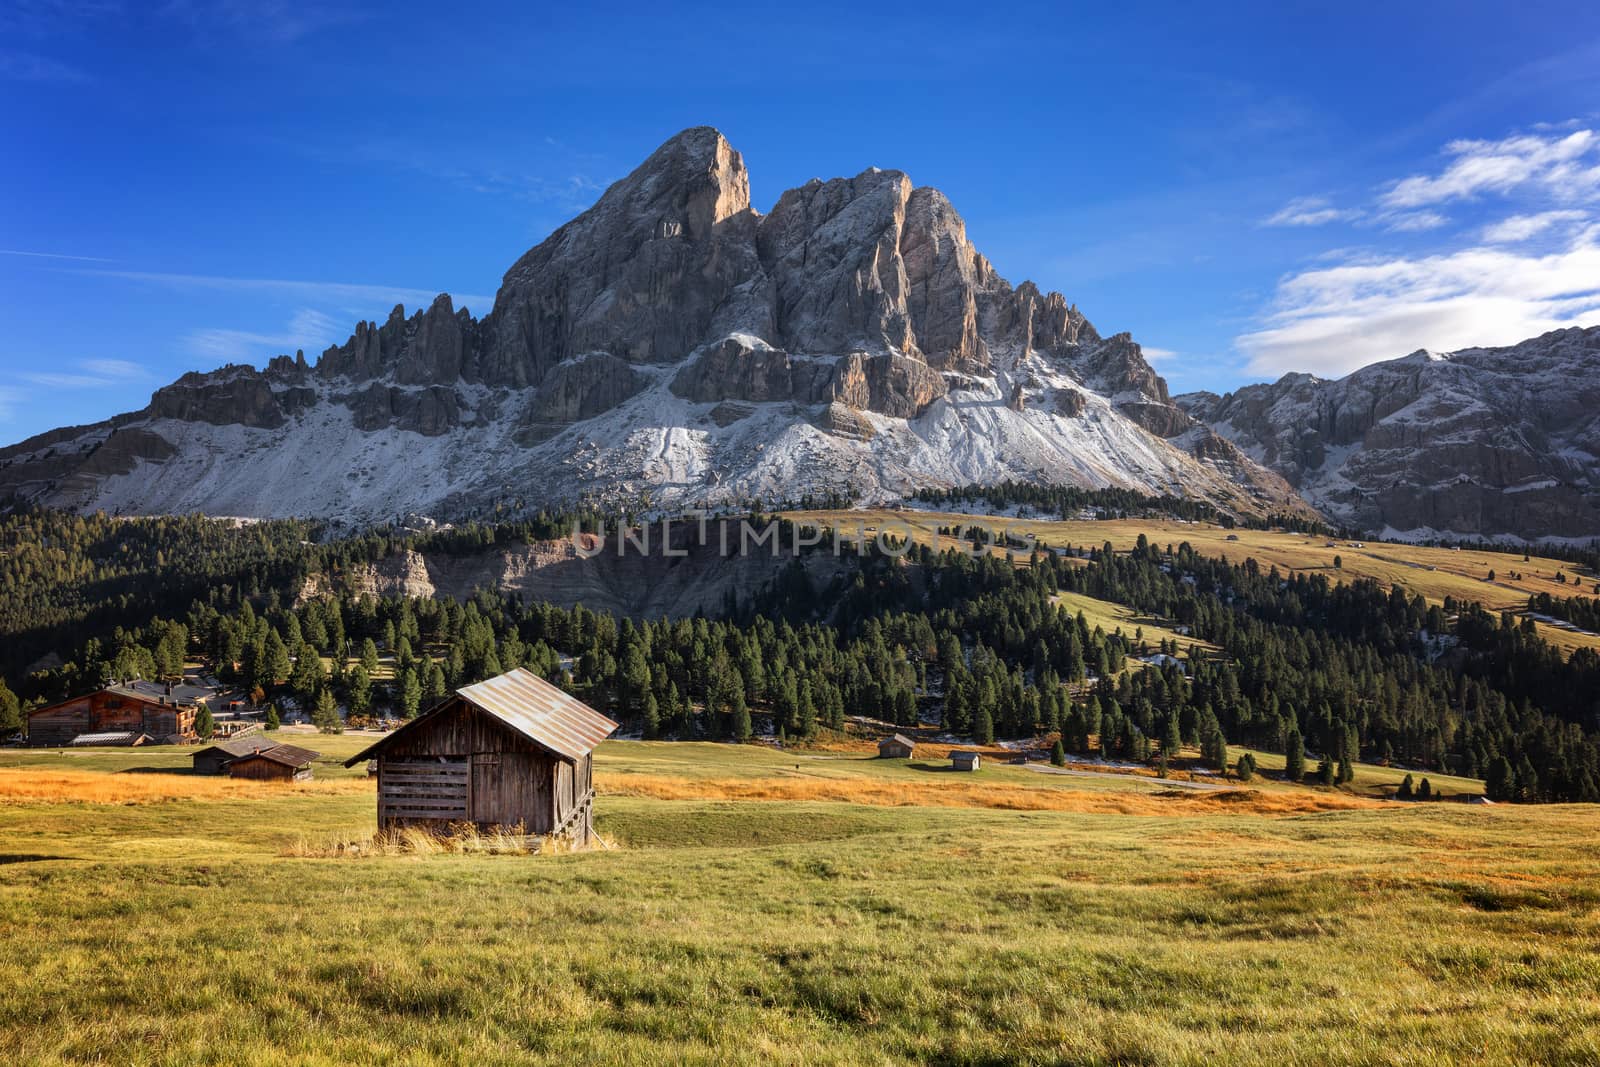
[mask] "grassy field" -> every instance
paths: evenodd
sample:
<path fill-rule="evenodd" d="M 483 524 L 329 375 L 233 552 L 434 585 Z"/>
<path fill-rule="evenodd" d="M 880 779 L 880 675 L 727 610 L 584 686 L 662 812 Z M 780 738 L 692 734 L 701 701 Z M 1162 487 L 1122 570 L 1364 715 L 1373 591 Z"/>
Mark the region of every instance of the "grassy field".
<path fill-rule="evenodd" d="M 843 753 L 783 753 L 749 747 L 611 742 L 597 756 L 598 825 L 618 848 L 575 855 L 300 858 L 306 842 L 359 838 L 373 827 L 371 783 L 319 763 L 314 784 L 184 796 L 183 753 L 155 749 L 68 755 L 4 751 L 0 770 L 0 1061 L 11 1063 L 657 1062 L 772 1063 L 1595 1063 L 1600 1053 L 1600 896 L 1589 809 L 1384 804 L 1347 798 L 1331 811 L 1274 802 L 1271 788 L 1231 801 L 1175 793 L 1147 780 L 1066 779 L 1000 766 L 968 776 Z M 101 801 L 38 799 L 14 791 L 25 779 L 67 773 L 106 783 Z M 1007 808 L 1021 790 L 1059 799 L 1064 810 Z M 330 758 L 352 755 L 365 738 L 316 738 Z M 178 783 L 167 793 L 121 795 L 116 790 L 163 778 Z M 943 803 L 940 789 L 976 790 L 963 803 Z M 780 799 L 731 799 L 741 790 L 772 789 Z M 688 796 L 664 799 L 663 781 Z"/>
<path fill-rule="evenodd" d="M 1060 521 L 1003 518 L 983 520 L 976 516 L 934 512 L 869 510 L 790 512 L 786 517 L 801 523 L 852 529 L 859 524 L 904 535 L 908 527 L 914 540 L 944 548 L 957 546 L 956 540 L 938 534 L 938 528 L 964 522 L 998 522 L 1019 537 L 1035 537 L 1042 545 L 1096 548 L 1108 542 L 1119 551 L 1132 548 L 1141 534 L 1163 547 L 1187 541 L 1198 552 L 1239 562 L 1248 557 L 1287 573 L 1314 572 L 1336 577 L 1371 577 L 1386 585 L 1399 585 L 1436 603 L 1448 596 L 1481 602 L 1491 610 L 1525 611 L 1529 594 L 1541 592 L 1559 596 L 1592 593 L 1595 577 L 1587 575 L 1580 590 L 1573 582 L 1573 564 L 1534 555 L 1525 563 L 1519 554 L 1444 549 L 1368 542 L 1358 549 L 1342 539 L 1328 548 L 1328 539 L 1284 532 L 1224 529 L 1214 525 L 1156 520 Z M 1586 646 L 1600 650 L 1600 637 L 1537 623 L 1542 637 L 1565 650 Z M 1558 572 L 1567 575 L 1567 583 L 1554 581 Z M 1340 557 L 1342 569 L 1334 569 L 1334 556 Z M 1524 576 L 1513 580 L 1512 571 Z"/>

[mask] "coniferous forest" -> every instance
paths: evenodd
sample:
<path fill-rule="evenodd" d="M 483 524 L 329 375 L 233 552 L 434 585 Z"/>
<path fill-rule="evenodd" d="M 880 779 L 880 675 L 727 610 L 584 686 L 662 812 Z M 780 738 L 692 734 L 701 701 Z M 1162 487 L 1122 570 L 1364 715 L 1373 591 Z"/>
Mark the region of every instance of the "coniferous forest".
<path fill-rule="evenodd" d="M 851 566 L 822 586 L 797 562 L 714 618 L 635 620 L 480 591 L 464 601 L 363 596 L 333 580 L 328 595 L 300 600 L 304 580 L 411 547 L 465 555 L 499 543 L 566 536 L 573 515 L 428 533 L 386 530 L 319 542 L 319 530 L 298 521 L 235 525 L 194 517 L 118 520 L 33 511 L 0 519 L 5 688 L 0 688 L 0 731 L 16 731 L 22 709 L 121 677 L 172 675 L 196 657 L 280 712 L 300 710 L 332 730 L 341 704 L 351 716 L 411 717 L 451 690 L 521 665 L 559 682 L 644 737 L 744 740 L 761 731 L 810 738 L 860 716 L 899 725 L 934 724 L 973 741 L 1058 736 L 1065 752 L 1136 761 L 1161 759 L 1188 745 L 1222 769 L 1231 743 L 1288 754 L 1289 775 L 1334 785 L 1350 779 L 1356 761 L 1389 762 L 1483 778 L 1492 799 L 1600 802 L 1600 656 L 1584 648 L 1568 656 L 1539 638 L 1530 622 L 1454 601 L 1435 606 L 1367 580 L 1341 583 L 1204 557 L 1181 544 L 977 556 L 918 547 L 896 557 L 871 548 L 843 553 Z M 1103 632 L 1053 600 L 1060 591 L 1084 594 L 1169 620 L 1222 651 L 1181 663 L 1136 634 Z M 1123 671 L 1133 656 L 1152 661 L 1144 670 Z"/>

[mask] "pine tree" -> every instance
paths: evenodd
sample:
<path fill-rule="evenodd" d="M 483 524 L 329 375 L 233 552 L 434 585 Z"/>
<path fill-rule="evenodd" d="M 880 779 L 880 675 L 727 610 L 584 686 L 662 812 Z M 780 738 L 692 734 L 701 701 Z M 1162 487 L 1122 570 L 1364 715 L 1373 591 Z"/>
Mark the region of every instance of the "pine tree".
<path fill-rule="evenodd" d="M 1061 767 L 1065 765 L 1065 752 L 1061 740 L 1057 739 L 1053 746 L 1051 756 L 1051 762 L 1053 766 Z"/>
<path fill-rule="evenodd" d="M 1298 782 L 1303 779 L 1305 770 L 1305 760 L 1304 747 L 1301 735 L 1297 727 L 1291 726 L 1287 736 L 1286 745 L 1285 778 L 1292 782 Z"/>
<path fill-rule="evenodd" d="M 322 733 L 329 734 L 343 733 L 343 724 L 331 688 L 324 686 L 319 693 L 312 716 L 312 722 Z"/>
<path fill-rule="evenodd" d="M 403 671 L 400 694 L 401 714 L 407 720 L 415 718 L 419 712 L 422 698 L 422 687 L 417 671 L 413 668 L 408 668 Z"/>
<path fill-rule="evenodd" d="M 358 664 L 349 671 L 347 689 L 347 698 L 350 715 L 363 715 L 370 709 L 372 701 L 372 685 L 369 673 L 363 665 Z"/>
<path fill-rule="evenodd" d="M 209 740 L 215 732 L 214 718 L 209 706 L 205 704 L 201 704 L 195 716 L 194 725 L 195 731 L 198 737 L 203 740 Z"/>
<path fill-rule="evenodd" d="M 1504 755 L 1497 755 L 1490 763 L 1485 776 L 1486 794 L 1489 799 L 1502 802 L 1515 799 L 1516 782 L 1513 768 L 1509 760 Z"/>
<path fill-rule="evenodd" d="M 309 707 L 323 682 L 323 672 L 320 660 L 314 648 L 307 644 L 303 644 L 296 650 L 294 663 L 290 676 L 290 687 L 294 692 L 302 707 Z"/>
<path fill-rule="evenodd" d="M 741 742 L 748 741 L 752 735 L 752 725 L 742 686 L 733 689 L 729 719 L 729 733 L 733 740 Z"/>
<path fill-rule="evenodd" d="M 373 640 L 369 637 L 363 640 L 360 655 L 360 665 L 366 672 L 369 679 L 377 673 L 379 666 L 379 656 L 377 647 Z"/>
<path fill-rule="evenodd" d="M 660 734 L 660 711 L 657 699 L 653 691 L 647 690 L 642 703 L 641 713 L 642 735 L 645 739 L 654 739 Z"/>
<path fill-rule="evenodd" d="M 292 670 L 291 658 L 287 647 L 275 629 L 269 629 L 264 648 L 264 671 L 263 678 L 271 685 L 282 684 L 290 678 Z"/>
<path fill-rule="evenodd" d="M 1414 779 L 1412 773 L 1407 773 L 1404 777 L 1396 793 L 1396 799 L 1403 800 L 1410 800 L 1414 798 L 1415 790 Z"/>
<path fill-rule="evenodd" d="M 1433 791 L 1430 782 L 1425 776 L 1421 781 L 1417 791 L 1417 799 L 1424 801 L 1428 801 L 1433 799 Z"/>
<path fill-rule="evenodd" d="M 975 743 L 986 745 L 993 744 L 995 736 L 993 720 L 989 710 L 986 706 L 980 705 L 976 714 L 973 727 L 972 736 Z"/>
<path fill-rule="evenodd" d="M 22 723 L 20 703 L 16 695 L 7 686 L 4 679 L 0 679 L 0 738 L 20 731 Z"/>
<path fill-rule="evenodd" d="M 1163 756 L 1169 758 L 1178 754 L 1180 750 L 1179 723 L 1179 717 L 1176 711 L 1168 714 L 1161 744 L 1161 752 Z"/>
<path fill-rule="evenodd" d="M 264 729 L 268 731 L 277 731 L 281 726 L 281 717 L 277 705 L 273 704 L 268 706 L 265 717 L 264 724 Z"/>

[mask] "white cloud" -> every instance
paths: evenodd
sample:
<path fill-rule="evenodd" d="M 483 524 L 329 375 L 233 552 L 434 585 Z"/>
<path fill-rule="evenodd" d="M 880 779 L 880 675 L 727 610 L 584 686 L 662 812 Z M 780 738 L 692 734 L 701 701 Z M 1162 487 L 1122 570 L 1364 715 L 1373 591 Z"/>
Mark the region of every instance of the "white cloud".
<path fill-rule="evenodd" d="M 23 372 L 19 377 L 28 383 L 57 389 L 92 388 L 131 384 L 150 379 L 151 375 L 142 365 L 130 361 L 115 359 L 84 359 L 75 362 L 76 371 Z"/>
<path fill-rule="evenodd" d="M 274 355 L 297 349 L 319 352 L 344 336 L 331 316 L 310 308 L 301 308 L 295 312 L 282 332 L 265 333 L 231 329 L 200 329 L 187 334 L 186 344 L 190 351 L 201 356 L 232 361 L 253 359 L 267 349 Z"/>
<path fill-rule="evenodd" d="M 1442 227 L 1450 221 L 1445 215 L 1431 211 L 1414 211 L 1389 214 L 1384 216 L 1385 228 L 1393 232 L 1424 232 Z"/>
<path fill-rule="evenodd" d="M 0 255 L 83 261 L 88 262 L 112 262 L 114 261 L 98 257 L 6 249 L 0 249 Z"/>
<path fill-rule="evenodd" d="M 89 359 L 81 362 L 87 370 L 105 377 L 126 380 L 140 380 L 150 377 L 149 372 L 141 365 L 131 361 L 115 359 Z"/>
<path fill-rule="evenodd" d="M 1600 190 L 1600 162 L 1595 159 L 1600 150 L 1600 136 L 1591 130 L 1581 129 L 1565 135 L 1520 134 L 1497 141 L 1459 140 L 1447 145 L 1445 151 L 1455 159 L 1437 176 L 1415 175 L 1397 181 L 1379 197 L 1383 208 L 1405 210 L 1476 197 L 1484 193 L 1504 194 L 1530 184 L 1562 198 L 1588 197 Z"/>
<path fill-rule="evenodd" d="M 1151 362 L 1159 362 L 1171 360 L 1177 358 L 1178 353 L 1173 350 L 1147 345 L 1141 345 L 1141 352 L 1146 359 Z"/>
<path fill-rule="evenodd" d="M 1340 221 L 1354 221 L 1364 214 L 1358 209 L 1341 209 L 1333 207 L 1327 199 L 1320 197 L 1299 197 L 1290 201 L 1276 213 L 1264 220 L 1262 224 L 1268 226 L 1313 227 Z"/>
<path fill-rule="evenodd" d="M 1493 244 L 1516 243 L 1530 239 L 1561 223 L 1583 221 L 1587 217 L 1583 211 L 1573 210 L 1551 210 L 1534 214 L 1514 215 L 1485 227 L 1482 239 Z"/>
<path fill-rule="evenodd" d="M 1592 227 L 1577 236 L 1564 251 L 1528 256 L 1500 247 L 1475 247 L 1423 257 L 1374 258 L 1304 271 L 1282 280 L 1263 328 L 1239 337 L 1235 343 L 1249 358 L 1249 371 L 1266 376 L 1301 370 L 1334 377 L 1375 361 L 1401 356 L 1419 348 L 1439 350 L 1510 344 L 1556 328 L 1600 323 L 1600 227 Z"/>
<path fill-rule="evenodd" d="M 378 285 L 275 279 L 255 279 L 169 273 L 81 269 L 80 273 L 160 284 L 180 289 L 206 289 L 222 291 L 267 293 L 310 303 L 335 301 L 368 306 L 390 306 L 403 304 L 413 309 L 430 305 L 439 291 Z M 478 314 L 484 313 L 493 305 L 493 297 L 475 294 L 456 294 L 453 299 L 456 308 L 466 307 L 479 309 Z"/>

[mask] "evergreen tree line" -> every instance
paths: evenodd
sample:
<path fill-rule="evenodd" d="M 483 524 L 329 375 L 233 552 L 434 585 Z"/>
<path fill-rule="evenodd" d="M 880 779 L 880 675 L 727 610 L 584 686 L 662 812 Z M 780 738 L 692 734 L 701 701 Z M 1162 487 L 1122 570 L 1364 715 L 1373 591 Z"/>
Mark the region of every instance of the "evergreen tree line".
<path fill-rule="evenodd" d="M 1528 800 L 1600 800 L 1600 657 L 1584 649 L 1565 659 L 1525 621 L 1456 602 L 1434 607 L 1368 580 L 1346 583 L 1202 557 L 1186 544 L 1162 550 L 1142 538 L 1133 551 L 1119 555 L 1109 547 L 1013 560 L 917 547 L 901 558 L 869 548 L 840 577 L 818 588 L 798 561 L 756 596 L 731 604 L 725 618 L 640 622 L 480 592 L 464 602 L 358 596 L 345 589 L 298 604 L 286 599 L 294 581 L 264 591 L 241 581 L 212 586 L 186 609 L 83 639 L 66 664 L 23 679 L 21 693 L 31 704 L 127 676 L 159 677 L 180 671 L 185 654 L 203 656 L 224 678 L 256 691 L 259 699 L 304 708 L 333 729 L 340 703 L 353 714 L 414 715 L 448 691 L 520 665 L 553 679 L 646 736 L 744 739 L 761 724 L 789 736 L 809 736 L 859 715 L 903 726 L 936 721 L 952 733 L 980 741 L 1058 733 L 1065 749 L 1112 758 L 1166 760 L 1188 745 L 1217 767 L 1227 767 L 1229 742 L 1284 752 L 1293 778 L 1313 759 L 1319 781 L 1347 781 L 1357 760 L 1396 760 L 1430 769 L 1486 777 L 1492 796 Z M 1128 658 L 1178 649 L 1092 626 L 1054 601 L 1059 590 L 1078 592 L 1163 617 L 1222 649 L 1221 656 L 1124 672 Z M 343 550 L 353 555 L 389 549 L 382 540 Z"/>
<path fill-rule="evenodd" d="M 1529 611 L 1564 620 L 1579 628 L 1593 632 L 1600 632 L 1600 598 L 1582 596 L 1556 597 L 1546 593 L 1530 595 Z"/>

